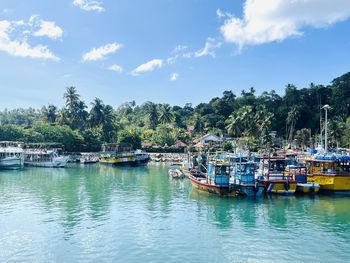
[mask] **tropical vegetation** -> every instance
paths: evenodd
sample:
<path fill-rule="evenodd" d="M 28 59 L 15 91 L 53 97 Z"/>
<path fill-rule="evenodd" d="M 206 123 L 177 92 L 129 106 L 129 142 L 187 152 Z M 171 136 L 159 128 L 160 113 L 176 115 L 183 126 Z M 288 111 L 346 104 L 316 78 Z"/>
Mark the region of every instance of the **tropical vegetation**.
<path fill-rule="evenodd" d="M 322 106 L 328 103 L 331 107 L 329 114 L 329 139 L 332 146 L 337 147 L 349 147 L 350 141 L 350 72 L 335 79 L 328 85 L 316 85 L 312 83 L 307 87 L 299 88 L 291 84 L 286 86 L 284 94 L 278 94 L 273 90 L 257 95 L 254 88 L 244 90 L 237 94 L 230 90 L 224 91 L 221 97 L 215 97 L 208 102 L 204 102 L 194 106 L 190 102 L 182 106 L 148 102 L 138 105 L 133 101 L 124 103 L 117 107 L 107 105 L 99 98 L 95 98 L 90 104 L 86 104 L 82 99 L 76 87 L 67 87 L 63 97 L 65 103 L 64 107 L 60 108 L 54 105 L 46 105 L 40 109 L 28 108 L 6 109 L 0 112 L 0 140 L 14 140 L 28 142 L 54 142 L 61 143 L 67 151 L 98 151 L 103 143 L 131 143 L 135 148 L 146 147 L 169 147 L 180 141 L 189 145 L 203 135 L 210 132 L 219 136 L 231 137 L 247 147 L 264 147 L 267 143 L 271 143 L 271 136 L 275 134 L 290 145 L 294 144 L 304 149 L 319 142 L 324 123 Z"/>

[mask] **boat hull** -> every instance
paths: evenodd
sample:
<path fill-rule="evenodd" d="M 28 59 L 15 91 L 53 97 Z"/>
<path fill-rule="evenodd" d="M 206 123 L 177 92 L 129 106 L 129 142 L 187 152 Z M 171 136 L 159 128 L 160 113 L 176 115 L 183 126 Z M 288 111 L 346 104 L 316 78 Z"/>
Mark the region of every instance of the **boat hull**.
<path fill-rule="evenodd" d="M 339 175 L 314 175 L 308 177 L 309 181 L 320 185 L 320 192 L 335 193 L 349 193 L 350 195 L 350 175 L 343 176 Z"/>
<path fill-rule="evenodd" d="M 259 196 L 263 194 L 265 189 L 266 188 L 262 185 L 259 185 L 257 186 L 253 184 L 254 185 L 233 185 L 233 189 L 238 193 L 241 195 L 253 197 L 251 196 Z"/>
<path fill-rule="evenodd" d="M 261 182 L 265 187 L 265 192 L 269 194 L 287 195 L 291 195 L 295 194 L 297 188 L 297 184 L 296 181 L 276 180 L 267 180 L 265 181 L 261 181 Z"/>
<path fill-rule="evenodd" d="M 296 192 L 298 193 L 309 194 L 313 194 L 318 193 L 320 189 L 320 185 L 315 183 L 298 183 Z"/>
<path fill-rule="evenodd" d="M 34 162 L 28 161 L 24 163 L 26 166 L 37 167 L 56 168 L 63 168 L 67 165 L 69 158 L 70 157 L 56 157 L 58 158 L 53 158 L 53 160 L 52 161 L 42 162 Z"/>
<path fill-rule="evenodd" d="M 135 156 L 129 156 L 127 157 L 114 157 L 104 158 L 100 158 L 99 162 L 102 164 L 116 166 L 141 166 L 145 165 L 149 162 L 150 158 L 148 156 L 144 157 L 143 156 L 139 156 L 133 157 Z"/>
<path fill-rule="evenodd" d="M 228 186 L 224 186 L 212 185 L 208 183 L 207 182 L 206 178 L 198 178 L 194 177 L 191 175 L 189 175 L 191 182 L 193 188 L 203 192 L 206 192 L 211 194 L 215 194 L 221 196 L 232 196 L 236 195 L 236 193 L 231 191 L 230 187 Z"/>
<path fill-rule="evenodd" d="M 0 160 L 0 170 L 18 170 L 22 168 L 23 164 L 23 162 L 21 158 L 5 158 Z"/>

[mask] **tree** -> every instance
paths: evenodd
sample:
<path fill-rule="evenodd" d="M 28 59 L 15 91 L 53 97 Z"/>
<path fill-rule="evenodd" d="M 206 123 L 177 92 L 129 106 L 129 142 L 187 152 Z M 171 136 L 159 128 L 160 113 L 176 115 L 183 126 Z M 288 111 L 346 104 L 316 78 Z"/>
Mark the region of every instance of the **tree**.
<path fill-rule="evenodd" d="M 130 144 L 134 150 L 142 148 L 141 147 L 141 136 L 140 132 L 135 129 L 124 129 L 126 130 L 122 130 L 118 135 L 118 139 L 119 143 L 123 143 Z"/>
<path fill-rule="evenodd" d="M 170 105 L 166 104 L 165 104 L 161 106 L 159 114 L 159 122 L 163 124 L 168 124 L 174 121 L 174 116 L 171 108 Z"/>
<path fill-rule="evenodd" d="M 77 92 L 76 88 L 73 86 L 69 86 L 71 87 L 67 87 L 63 97 L 66 101 L 66 108 L 67 106 L 68 110 L 73 111 L 75 106 L 78 102 L 80 98 L 80 96 Z"/>
<path fill-rule="evenodd" d="M 98 127 L 103 124 L 104 120 L 104 107 L 105 107 L 102 100 L 98 98 L 95 98 L 93 102 L 91 103 L 92 107 L 90 111 L 90 124 L 92 128 L 94 128 Z"/>
<path fill-rule="evenodd" d="M 311 137 L 311 130 L 309 129 L 304 128 L 302 129 L 297 131 L 295 135 L 295 139 L 300 143 L 303 150 L 304 150 L 306 146 L 310 143 Z"/>
<path fill-rule="evenodd" d="M 156 104 L 152 102 L 147 102 L 146 105 L 146 110 L 149 124 L 150 128 L 154 130 L 158 124 L 158 108 Z"/>
<path fill-rule="evenodd" d="M 295 107 L 294 107 L 288 112 L 287 121 L 287 126 L 289 126 L 289 128 L 287 128 L 288 132 L 288 137 L 287 135 L 288 141 L 292 141 L 294 133 L 295 126 L 297 121 L 299 117 L 299 112 L 297 108 Z"/>
<path fill-rule="evenodd" d="M 41 112 L 42 115 L 44 120 L 50 123 L 55 123 L 57 118 L 57 111 L 58 111 L 56 106 L 50 104 L 48 107 L 43 106 Z"/>

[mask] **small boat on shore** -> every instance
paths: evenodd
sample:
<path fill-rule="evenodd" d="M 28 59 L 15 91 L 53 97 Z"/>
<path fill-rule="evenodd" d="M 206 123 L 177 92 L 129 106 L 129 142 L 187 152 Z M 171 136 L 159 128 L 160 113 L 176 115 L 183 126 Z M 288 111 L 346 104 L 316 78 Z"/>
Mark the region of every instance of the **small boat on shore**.
<path fill-rule="evenodd" d="M 24 157 L 23 152 L 22 143 L 18 142 L 7 141 L 3 141 L 1 142 L 0 143 L 0 170 L 17 170 L 22 168 L 24 164 Z"/>
<path fill-rule="evenodd" d="M 170 168 L 168 172 L 170 177 L 174 179 L 183 179 L 185 177 L 184 173 L 182 173 L 179 169 L 175 168 Z"/>

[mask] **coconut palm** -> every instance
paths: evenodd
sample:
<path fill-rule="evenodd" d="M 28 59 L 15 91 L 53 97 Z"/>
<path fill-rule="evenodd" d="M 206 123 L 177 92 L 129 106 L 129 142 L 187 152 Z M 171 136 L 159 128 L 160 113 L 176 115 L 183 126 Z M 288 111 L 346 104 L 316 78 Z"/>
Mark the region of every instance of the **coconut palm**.
<path fill-rule="evenodd" d="M 78 102 L 80 98 L 80 96 L 77 92 L 76 88 L 73 86 L 69 86 L 71 87 L 67 87 L 63 97 L 66 101 L 66 106 L 70 111 L 74 111 L 73 110 L 75 106 Z"/>
<path fill-rule="evenodd" d="M 152 102 L 148 102 L 146 106 L 147 115 L 150 127 L 152 128 L 150 129 L 155 129 L 158 123 L 158 118 L 159 114 L 158 112 L 158 108 L 156 104 Z"/>
<path fill-rule="evenodd" d="M 296 123 L 299 117 L 299 112 L 297 108 L 295 107 L 294 107 L 288 112 L 287 121 L 287 128 L 289 125 L 289 129 L 286 130 L 290 131 L 288 133 L 288 139 L 290 142 L 293 138 L 294 131 Z"/>
<path fill-rule="evenodd" d="M 167 124 L 171 123 L 174 119 L 174 115 L 170 106 L 171 105 L 165 104 L 160 108 L 159 117 L 159 122 L 163 124 Z"/>
<path fill-rule="evenodd" d="M 91 103 L 92 107 L 90 111 L 90 123 L 91 127 L 97 127 L 103 124 L 104 122 L 105 117 L 104 114 L 105 113 L 104 110 L 105 107 L 102 100 L 98 98 L 95 98 L 93 102 Z"/>
<path fill-rule="evenodd" d="M 57 110 L 58 110 L 56 106 L 52 105 L 48 105 L 48 107 L 43 106 L 41 112 L 42 115 L 44 119 L 45 120 L 50 123 L 52 123 L 56 122 L 57 116 Z"/>

